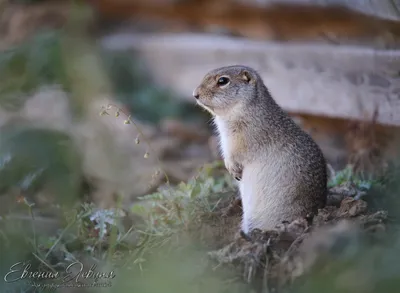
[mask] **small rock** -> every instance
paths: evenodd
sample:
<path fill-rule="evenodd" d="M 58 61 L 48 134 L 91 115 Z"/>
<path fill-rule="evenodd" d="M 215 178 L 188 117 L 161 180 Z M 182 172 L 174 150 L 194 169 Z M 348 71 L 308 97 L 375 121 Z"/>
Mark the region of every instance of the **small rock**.
<path fill-rule="evenodd" d="M 338 216 L 341 217 L 345 217 L 347 216 L 352 217 L 363 214 L 367 211 L 367 204 L 365 201 L 361 200 L 356 200 L 350 197 L 346 197 L 342 202 L 340 207 L 338 211 Z"/>

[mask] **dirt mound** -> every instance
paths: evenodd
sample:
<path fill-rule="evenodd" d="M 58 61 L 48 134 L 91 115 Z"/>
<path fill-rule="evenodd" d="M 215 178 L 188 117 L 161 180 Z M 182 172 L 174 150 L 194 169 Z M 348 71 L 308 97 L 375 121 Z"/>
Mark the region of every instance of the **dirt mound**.
<path fill-rule="evenodd" d="M 273 292 L 289 285 L 316 267 L 323 268 L 329 265 L 329 260 L 336 257 L 338 251 L 342 251 L 346 245 L 357 242 L 361 235 L 368 237 L 378 237 L 379 233 L 385 231 L 385 224 L 388 214 L 384 211 L 369 212 L 367 202 L 358 198 L 359 192 L 354 192 L 349 184 L 331 189 L 329 204 L 312 218 L 298 219 L 290 223 L 284 223 L 272 231 L 266 231 L 254 230 L 248 235 L 239 234 L 240 209 L 232 209 L 232 203 L 237 205 L 237 199 L 233 199 L 230 207 L 228 202 L 223 203 L 219 211 L 204 221 L 201 231 L 206 231 L 210 233 L 196 233 L 202 237 L 202 241 L 211 243 L 215 247 L 219 245 L 219 249 L 209 252 L 209 258 L 223 268 L 232 267 L 241 275 L 245 282 L 253 284 L 264 292 Z M 219 212 L 219 225 L 217 222 Z"/>

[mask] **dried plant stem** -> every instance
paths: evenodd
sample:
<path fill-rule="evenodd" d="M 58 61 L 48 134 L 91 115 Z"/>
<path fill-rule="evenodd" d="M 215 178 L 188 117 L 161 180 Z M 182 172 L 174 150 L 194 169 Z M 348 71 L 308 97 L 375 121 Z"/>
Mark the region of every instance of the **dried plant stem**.
<path fill-rule="evenodd" d="M 152 147 L 151 144 L 139 127 L 131 118 L 131 116 L 122 109 L 116 105 L 112 103 L 108 104 L 106 109 L 115 108 L 118 113 L 121 113 L 127 117 L 127 121 L 128 121 L 134 125 L 139 134 L 143 139 L 146 144 L 147 144 L 149 149 L 155 156 L 160 166 L 166 180 L 166 183 L 169 187 L 170 183 L 169 178 L 165 170 L 161 161 L 158 156 L 157 156 L 155 151 Z M 146 158 L 146 154 L 148 155 L 147 151 L 145 155 Z"/>

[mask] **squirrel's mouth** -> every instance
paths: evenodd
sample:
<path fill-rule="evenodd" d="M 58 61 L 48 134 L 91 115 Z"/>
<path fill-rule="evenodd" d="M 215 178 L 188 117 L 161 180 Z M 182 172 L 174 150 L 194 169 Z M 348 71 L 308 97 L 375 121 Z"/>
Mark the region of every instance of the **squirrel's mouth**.
<path fill-rule="evenodd" d="M 209 112 L 213 115 L 215 115 L 215 112 L 214 112 L 212 107 L 207 105 L 203 103 L 198 100 L 197 99 L 197 104 Z"/>

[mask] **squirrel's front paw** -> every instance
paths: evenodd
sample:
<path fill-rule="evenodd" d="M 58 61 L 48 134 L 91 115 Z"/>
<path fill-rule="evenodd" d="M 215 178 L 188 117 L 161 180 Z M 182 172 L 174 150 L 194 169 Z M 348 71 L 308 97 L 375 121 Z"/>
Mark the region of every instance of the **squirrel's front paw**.
<path fill-rule="evenodd" d="M 237 162 L 225 161 L 225 165 L 229 173 L 238 181 L 240 181 L 242 178 L 242 173 L 243 169 L 241 165 L 238 163 Z"/>

